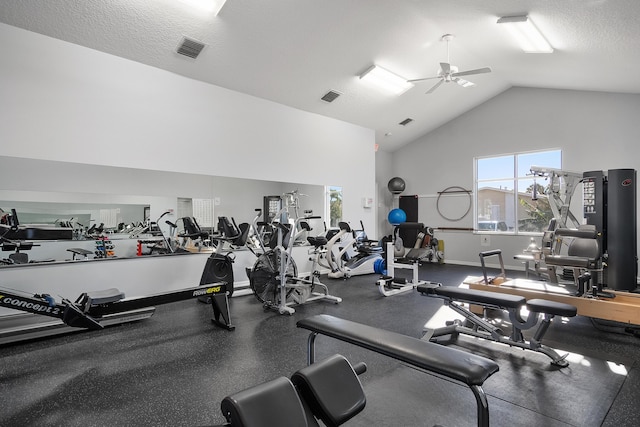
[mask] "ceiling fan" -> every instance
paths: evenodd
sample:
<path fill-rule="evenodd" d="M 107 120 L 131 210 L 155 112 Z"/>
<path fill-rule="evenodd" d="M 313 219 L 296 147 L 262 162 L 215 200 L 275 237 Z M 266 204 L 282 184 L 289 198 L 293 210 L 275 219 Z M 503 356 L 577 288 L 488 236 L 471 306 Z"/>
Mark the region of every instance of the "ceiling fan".
<path fill-rule="evenodd" d="M 450 34 L 446 34 L 441 37 L 441 41 L 447 41 L 447 62 L 441 62 L 436 76 L 410 80 L 407 81 L 413 83 L 434 79 L 440 79 L 437 83 L 428 90 L 425 94 L 429 94 L 433 92 L 443 83 L 454 82 L 463 87 L 470 87 L 476 85 L 472 82 L 459 77 L 477 74 L 488 73 L 492 71 L 490 67 L 486 67 L 482 68 L 464 71 L 458 71 L 458 67 L 451 65 L 449 61 L 449 42 L 455 37 Z"/>

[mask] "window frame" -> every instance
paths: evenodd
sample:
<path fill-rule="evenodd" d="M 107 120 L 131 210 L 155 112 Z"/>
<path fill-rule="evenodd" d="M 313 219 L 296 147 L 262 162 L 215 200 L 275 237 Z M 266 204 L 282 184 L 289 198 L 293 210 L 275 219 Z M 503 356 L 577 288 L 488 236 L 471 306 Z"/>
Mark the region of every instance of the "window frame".
<path fill-rule="evenodd" d="M 342 221 L 343 215 L 343 208 L 342 204 L 343 198 L 343 186 L 327 185 L 325 188 L 325 203 L 324 207 L 325 221 L 327 229 L 332 228 L 338 227 L 338 222 Z M 336 199 L 332 199 L 332 191 L 340 196 Z M 332 213 L 340 214 L 332 218 Z M 335 203 L 336 205 L 336 210 L 333 209 Z"/>
<path fill-rule="evenodd" d="M 522 219 L 519 214 L 519 204 L 520 194 L 524 193 L 528 186 L 520 191 L 521 183 L 527 181 L 534 179 L 533 175 L 528 173 L 523 176 L 519 176 L 519 160 L 524 157 L 530 155 L 540 155 L 557 153 L 558 158 L 552 161 L 560 164 L 532 164 L 527 167 L 535 166 L 548 167 L 562 169 L 562 148 L 545 148 L 547 149 L 516 152 L 474 157 L 473 169 L 474 171 L 474 195 L 473 204 L 474 220 L 473 218 L 474 233 L 479 234 L 522 235 L 542 235 L 543 231 L 526 231 L 520 230 Z M 513 188 L 513 196 L 511 197 L 510 206 L 504 206 L 505 210 L 509 209 L 513 211 L 514 222 L 513 227 L 509 227 L 507 231 L 491 230 L 479 230 L 479 222 L 491 222 L 495 221 L 500 222 L 507 221 L 507 218 L 489 219 L 479 219 L 479 214 L 481 211 L 479 204 L 479 190 L 483 183 L 495 183 L 497 182 L 504 182 L 507 190 L 510 184 Z M 497 160 L 501 158 L 511 158 L 513 169 L 510 173 L 502 174 L 495 177 L 479 179 L 479 162 L 484 160 L 495 159 Z"/>

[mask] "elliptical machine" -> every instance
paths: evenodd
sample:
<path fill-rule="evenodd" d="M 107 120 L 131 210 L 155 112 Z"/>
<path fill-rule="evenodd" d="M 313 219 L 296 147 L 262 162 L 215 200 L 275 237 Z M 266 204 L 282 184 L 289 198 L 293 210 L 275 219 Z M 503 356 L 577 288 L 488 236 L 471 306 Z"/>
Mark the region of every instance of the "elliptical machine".
<path fill-rule="evenodd" d="M 364 226 L 361 220 L 361 230 L 352 230 L 349 224 L 345 222 L 339 222 L 339 232 L 330 239 L 327 245 L 327 258 L 330 265 L 331 271 L 328 275 L 329 278 L 342 278 L 346 279 L 352 276 L 376 273 L 376 269 L 384 260 L 382 247 L 377 246 L 377 242 L 368 239 L 364 230 Z"/>

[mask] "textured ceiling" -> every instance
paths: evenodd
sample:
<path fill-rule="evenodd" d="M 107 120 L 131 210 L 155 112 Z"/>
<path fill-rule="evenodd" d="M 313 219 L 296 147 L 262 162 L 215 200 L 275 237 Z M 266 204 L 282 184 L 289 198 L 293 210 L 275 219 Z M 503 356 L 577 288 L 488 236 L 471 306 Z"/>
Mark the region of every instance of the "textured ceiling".
<path fill-rule="evenodd" d="M 636 78 L 640 65 L 640 0 L 228 0 L 218 16 L 208 16 L 176 0 L 0 0 L 0 22 L 115 55 L 192 78 L 294 107 L 374 129 L 381 150 L 393 151 L 513 86 L 553 88 L 632 93 L 640 94 L 640 79 Z M 434 76 L 439 63 L 446 60 L 446 44 L 438 40 L 446 32 L 456 35 L 450 46 L 450 61 L 462 70 L 491 66 L 493 73 L 468 77 L 476 87 L 463 88 L 454 84 L 443 85 L 433 94 L 425 95 L 433 81 L 421 83 L 399 96 L 387 96 L 363 84 L 357 76 L 375 63 L 409 79 Z M 551 54 L 524 54 L 495 22 L 499 16 L 528 14 L 545 34 L 556 50 Z M 192 60 L 175 53 L 176 46 L 184 35 L 203 41 L 207 45 L 198 59 Z M 335 102 L 329 104 L 320 99 L 329 89 L 343 93 Z M 415 120 L 405 127 L 397 124 L 407 118 Z"/>

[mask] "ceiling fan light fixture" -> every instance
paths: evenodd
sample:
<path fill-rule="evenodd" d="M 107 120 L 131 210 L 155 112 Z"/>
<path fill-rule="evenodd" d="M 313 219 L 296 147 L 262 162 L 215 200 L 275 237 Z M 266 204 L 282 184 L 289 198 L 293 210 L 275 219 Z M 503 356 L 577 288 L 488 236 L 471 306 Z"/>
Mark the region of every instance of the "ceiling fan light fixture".
<path fill-rule="evenodd" d="M 497 23 L 502 25 L 510 32 L 512 36 L 518 43 L 525 53 L 552 53 L 554 49 L 527 15 L 522 16 L 516 16 L 502 17 L 498 19 Z"/>
<path fill-rule="evenodd" d="M 363 81 L 373 85 L 385 91 L 396 95 L 400 95 L 415 85 L 409 82 L 404 78 L 399 76 L 383 68 L 376 65 L 375 64 L 358 77 Z"/>
<path fill-rule="evenodd" d="M 460 86 L 465 88 L 474 86 L 476 85 L 472 82 L 466 80 L 460 79 L 456 79 L 456 83 Z"/>

